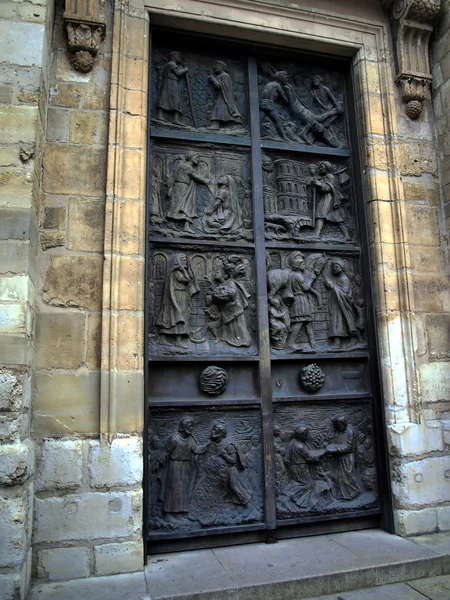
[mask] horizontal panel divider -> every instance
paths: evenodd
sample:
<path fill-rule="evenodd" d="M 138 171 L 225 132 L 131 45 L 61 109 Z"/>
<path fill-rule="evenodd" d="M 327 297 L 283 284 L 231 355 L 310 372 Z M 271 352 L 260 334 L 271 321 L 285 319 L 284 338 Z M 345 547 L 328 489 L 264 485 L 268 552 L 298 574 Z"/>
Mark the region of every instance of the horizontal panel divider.
<path fill-rule="evenodd" d="M 216 240 L 180 239 L 181 238 L 166 238 L 162 236 L 153 236 L 149 235 L 149 242 L 152 243 L 164 245 L 170 245 L 197 246 L 201 246 L 218 248 L 222 247 L 238 249 L 241 248 L 246 249 L 255 247 L 255 244 L 251 242 L 228 242 Z"/>
<path fill-rule="evenodd" d="M 350 511 L 347 513 L 339 513 L 323 515 L 309 516 L 301 517 L 294 519 L 277 519 L 277 527 L 285 527 L 317 522 L 327 520 L 327 521 L 345 519 L 351 519 L 376 515 L 380 515 L 383 513 L 379 507 L 371 509 L 356 511 Z"/>
<path fill-rule="evenodd" d="M 220 400 L 212 396 L 211 399 L 201 399 L 197 400 L 191 399 L 184 400 L 178 399 L 159 400 L 149 399 L 149 409 L 155 408 L 190 407 L 202 407 L 206 406 L 211 408 L 216 406 L 220 407 L 233 406 L 249 406 L 260 407 L 260 398 L 246 399 L 228 399 Z"/>
<path fill-rule="evenodd" d="M 223 145 L 229 145 L 242 146 L 250 148 L 252 139 L 243 137 L 198 133 L 183 131 L 177 131 L 158 129 L 151 127 L 150 132 L 150 137 L 155 138 L 179 141 L 205 142 Z"/>
<path fill-rule="evenodd" d="M 315 146 L 303 144 L 289 143 L 280 142 L 268 140 L 261 140 L 261 146 L 263 149 L 278 150 L 308 154 L 315 154 L 325 156 L 351 157 L 351 152 L 349 149 L 324 147 L 320 146 Z"/>
<path fill-rule="evenodd" d="M 326 359 L 337 359 L 360 358 L 369 358 L 369 351 L 356 351 L 354 352 L 338 352 L 310 353 L 312 352 L 286 355 L 271 355 L 271 361 L 282 361 L 303 360 Z"/>
<path fill-rule="evenodd" d="M 311 402 L 330 401 L 334 400 L 339 401 L 344 401 L 353 400 L 355 401 L 368 400 L 372 398 L 372 394 L 368 392 L 360 393 L 354 392 L 356 393 L 340 394 L 313 394 L 306 396 L 273 396 L 273 403 L 294 402 L 300 403 L 303 402 Z"/>
<path fill-rule="evenodd" d="M 191 531 L 182 531 L 182 538 L 189 538 L 202 537 L 212 535 L 228 534 L 249 531 L 261 530 L 265 529 L 265 523 L 252 523 L 254 524 L 217 527 Z M 181 539 L 180 532 L 168 533 L 157 533 L 153 530 L 149 535 L 149 541 L 173 539 Z"/>
<path fill-rule="evenodd" d="M 182 360 L 188 362 L 205 362 L 209 363 L 218 362 L 259 362 L 259 356 L 213 356 L 206 356 L 184 355 L 178 355 L 167 356 L 153 355 L 149 355 L 149 363 L 160 362 L 179 362 Z"/>
<path fill-rule="evenodd" d="M 351 253 L 352 254 L 359 255 L 361 251 L 358 246 L 347 244 L 329 244 L 313 242 L 309 243 L 300 241 L 296 243 L 290 242 L 282 242 L 266 241 L 266 248 L 274 250 L 298 250 L 318 252 L 318 251 L 327 252 L 344 252 L 347 254 Z"/>

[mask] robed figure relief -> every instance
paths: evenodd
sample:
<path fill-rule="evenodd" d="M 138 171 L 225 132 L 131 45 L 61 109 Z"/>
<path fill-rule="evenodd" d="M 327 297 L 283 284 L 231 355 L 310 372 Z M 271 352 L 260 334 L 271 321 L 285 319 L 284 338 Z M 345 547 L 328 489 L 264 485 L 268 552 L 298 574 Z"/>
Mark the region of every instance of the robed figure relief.
<path fill-rule="evenodd" d="M 358 331 L 355 318 L 358 322 L 361 328 L 363 316 L 356 310 L 351 281 L 345 271 L 345 263 L 338 259 L 334 259 L 329 262 L 331 268 L 325 277 L 325 284 L 329 291 L 329 313 L 330 317 L 328 329 L 328 336 L 331 340 L 335 349 L 339 349 L 343 340 L 350 340 L 351 345 L 355 345 L 357 341 Z"/>
<path fill-rule="evenodd" d="M 345 415 L 338 415 L 333 418 L 333 425 L 335 430 L 333 442 L 327 446 L 327 452 L 336 457 L 337 463 L 333 471 L 333 475 L 335 486 L 335 494 L 338 499 L 343 500 L 351 500 L 357 497 L 360 493 L 356 478 L 356 438 L 355 431 Z"/>
<path fill-rule="evenodd" d="M 250 294 L 243 283 L 239 278 L 245 276 L 245 267 L 240 256 L 230 255 L 226 257 L 222 257 L 221 264 L 217 266 L 214 275 L 214 282 L 207 294 L 206 299 L 207 309 L 215 306 L 216 310 L 208 310 L 213 323 L 211 323 L 216 339 L 235 347 L 248 347 L 252 342 L 246 319 L 245 312 L 249 305 Z"/>
<path fill-rule="evenodd" d="M 181 57 L 179 52 L 174 51 L 169 54 L 169 60 L 165 65 L 159 68 L 159 97 L 157 105 L 158 111 L 158 119 L 172 122 L 176 124 L 181 124 L 183 114 L 179 83 L 179 79 L 188 75 L 188 68 L 181 65 Z"/>
<path fill-rule="evenodd" d="M 186 233 L 195 234 L 191 227 L 194 219 L 198 217 L 196 199 L 197 184 L 202 184 L 210 187 L 211 181 L 202 175 L 198 168 L 200 160 L 198 155 L 194 153 L 190 153 L 184 157 L 178 167 L 176 168 L 170 181 L 167 194 L 169 199 L 169 209 L 166 217 L 171 221 L 173 226 L 180 224 L 183 228 L 182 231 Z"/>
<path fill-rule="evenodd" d="M 158 466 L 163 466 L 163 472 L 161 486 L 161 496 L 164 513 L 188 513 L 193 492 L 197 471 L 197 456 L 206 451 L 207 447 L 199 445 L 193 433 L 194 422 L 192 418 L 186 417 L 181 420 L 176 433 L 171 436 L 167 442 L 162 459 Z"/>
<path fill-rule="evenodd" d="M 293 438 L 287 448 L 284 459 L 290 479 L 289 487 L 285 490 L 291 497 L 299 508 L 310 509 L 314 507 L 322 500 L 327 501 L 331 501 L 331 482 L 323 471 L 313 472 L 312 469 L 313 465 L 317 465 L 321 459 L 326 453 L 327 449 L 312 449 L 307 442 L 309 434 L 309 428 L 303 424 L 299 424 L 294 431 Z"/>
<path fill-rule="evenodd" d="M 206 460 L 193 493 L 192 508 L 188 518 L 198 520 L 204 526 L 213 525 L 218 514 L 221 510 L 224 502 L 242 506 L 247 505 L 252 497 L 252 493 L 242 481 L 242 474 L 245 469 L 244 459 L 236 443 L 227 439 L 228 433 L 226 423 L 218 422 L 213 425 L 210 435 L 210 442 L 207 446 Z"/>
<path fill-rule="evenodd" d="M 242 117 L 236 105 L 233 81 L 229 74 L 227 65 L 222 61 L 218 61 L 214 67 L 214 74 L 209 75 L 208 81 L 215 94 L 214 106 L 210 116 L 210 129 L 218 129 L 229 126 L 242 123 Z"/>
<path fill-rule="evenodd" d="M 159 313 L 156 319 L 156 326 L 159 332 L 160 344 L 172 344 L 186 348 L 185 343 L 189 340 L 190 328 L 191 298 L 200 291 L 196 278 L 187 255 L 183 253 L 176 253 L 171 258 L 166 279 Z"/>
<path fill-rule="evenodd" d="M 336 224 L 340 229 L 344 236 L 344 240 L 350 240 L 350 235 L 344 222 L 345 216 L 344 208 L 342 205 L 344 199 L 340 190 L 340 187 L 333 172 L 331 163 L 326 161 L 321 163 L 318 168 L 318 176 L 311 182 L 315 185 L 318 198 L 315 217 L 316 221 L 313 236 L 319 238 L 325 221 Z"/>
<path fill-rule="evenodd" d="M 203 219 L 204 230 L 208 233 L 232 233 L 243 227 L 244 221 L 243 209 L 240 203 L 238 193 L 238 189 L 236 181 L 231 175 L 222 175 L 218 180 L 214 197 L 214 201 L 210 207 L 206 209 Z"/>

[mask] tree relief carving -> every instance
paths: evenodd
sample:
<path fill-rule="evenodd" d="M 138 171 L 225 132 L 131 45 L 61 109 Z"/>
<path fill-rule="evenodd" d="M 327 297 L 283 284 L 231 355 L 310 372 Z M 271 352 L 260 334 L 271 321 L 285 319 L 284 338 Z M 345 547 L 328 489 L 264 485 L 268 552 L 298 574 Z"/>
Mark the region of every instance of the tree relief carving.
<path fill-rule="evenodd" d="M 259 419 L 255 412 L 244 411 L 223 413 L 215 411 L 207 413 L 193 413 L 179 417 L 169 413 L 153 413 L 150 428 L 150 523 L 153 529 L 186 531 L 207 527 L 249 523 L 261 521 L 263 517 L 262 496 L 262 457 Z"/>
<path fill-rule="evenodd" d="M 152 125 L 157 128 L 174 129 L 180 131 L 195 131 L 207 133 L 244 136 L 249 134 L 246 126 L 247 116 L 246 79 L 244 65 L 237 59 L 205 56 L 201 51 L 171 49 L 155 44 L 153 51 L 152 81 L 153 85 L 152 106 Z"/>
<path fill-rule="evenodd" d="M 307 163 L 285 158 L 272 158 L 264 154 L 263 161 L 263 194 L 264 198 L 266 239 L 312 242 L 349 243 L 354 242 L 355 228 L 351 195 L 350 179 L 347 166 L 327 161 Z"/>
<path fill-rule="evenodd" d="M 252 260 L 244 254 L 228 254 L 172 251 L 167 253 L 155 252 L 153 259 L 155 277 L 150 281 L 150 292 L 154 300 L 151 304 L 154 310 L 149 339 L 151 351 L 170 355 L 192 353 L 204 354 L 212 351 L 216 354 L 255 354 L 255 324 L 254 279 Z"/>
<path fill-rule="evenodd" d="M 156 150 L 152 158 L 151 234 L 169 237 L 179 237 L 205 239 L 248 240 L 253 239 L 251 213 L 251 195 L 249 183 L 249 167 L 246 155 L 236 152 L 217 151 L 207 150 L 179 152 L 180 151 Z"/>
<path fill-rule="evenodd" d="M 287 254 L 273 251 L 268 256 L 269 267 L 267 272 L 270 340 L 273 351 L 300 352 L 335 351 L 366 348 L 365 323 L 365 305 L 361 277 L 356 270 L 357 261 L 351 257 L 346 258 L 317 253 L 303 253 L 297 250 Z"/>
<path fill-rule="evenodd" d="M 370 418 L 363 408 L 345 408 L 338 412 L 335 407 L 325 407 L 320 410 L 310 407 L 301 408 L 292 406 L 278 409 L 274 431 L 275 440 L 277 492 L 277 510 L 279 518 L 290 518 L 308 513 L 332 513 L 375 507 L 377 500 L 377 480 L 372 428 Z"/>
<path fill-rule="evenodd" d="M 284 63 L 275 65 L 270 62 L 261 62 L 259 66 L 259 89 L 261 133 L 262 138 L 292 143 L 333 147 L 346 147 L 346 138 L 343 105 L 343 83 L 339 75 L 330 73 L 321 75 L 317 72 L 306 69 L 298 65 Z"/>

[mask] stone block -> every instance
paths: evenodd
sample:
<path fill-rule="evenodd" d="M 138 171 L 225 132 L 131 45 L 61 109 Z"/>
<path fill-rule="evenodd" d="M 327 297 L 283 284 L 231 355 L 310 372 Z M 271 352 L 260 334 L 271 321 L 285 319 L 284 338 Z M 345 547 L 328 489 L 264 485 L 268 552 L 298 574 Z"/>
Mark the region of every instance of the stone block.
<path fill-rule="evenodd" d="M 85 318 L 84 314 L 69 312 L 61 313 L 37 313 L 36 320 L 35 343 L 36 347 L 35 364 L 36 368 L 50 369 L 54 368 L 69 369 L 76 369 L 84 362 L 84 346 Z"/>
<path fill-rule="evenodd" d="M 69 138 L 71 143 L 82 144 L 96 144 L 99 128 L 99 116 L 95 113 L 87 111 L 72 111 L 70 115 L 70 133 Z"/>
<path fill-rule="evenodd" d="M 142 310 L 144 305 L 144 287 L 142 283 L 144 280 L 144 263 L 143 259 L 125 256 L 113 256 L 113 269 L 118 262 L 120 265 L 119 270 L 120 274 L 119 287 L 119 293 L 116 299 L 117 303 L 113 301 L 112 307 L 122 310 Z"/>
<path fill-rule="evenodd" d="M 37 550 L 37 574 L 38 578 L 52 581 L 77 579 L 89 577 L 90 573 L 90 549 L 85 547 L 66 547 L 62 548 Z"/>
<path fill-rule="evenodd" d="M 32 218 L 31 210 L 14 208 L 16 209 L 1 208 L 0 211 L 0 239 L 5 240 L 11 239 L 24 240 L 29 239 L 32 232 L 31 230 L 34 225 Z"/>
<path fill-rule="evenodd" d="M 17 97 L 18 101 L 22 103 L 37 103 L 39 100 L 39 94 L 36 92 L 25 89 L 21 89 Z"/>
<path fill-rule="evenodd" d="M 140 512 L 134 510 L 133 500 L 139 497 L 138 492 L 129 492 L 108 492 L 104 493 L 96 492 L 73 495 L 66 495 L 62 497 L 37 498 L 35 502 L 36 506 L 35 530 L 34 543 L 44 542 L 51 543 L 65 541 L 112 539 L 131 536 L 140 529 Z"/>
<path fill-rule="evenodd" d="M 31 174 L 18 169 L 13 171 L 6 171 L 0 172 L 0 187 L 1 191 L 0 200 L 0 206 L 7 207 L 30 208 L 32 201 L 32 179 Z"/>
<path fill-rule="evenodd" d="M 443 80 L 446 81 L 450 80 L 450 52 L 447 52 L 443 58 L 442 59 L 440 65 L 442 70 Z"/>
<path fill-rule="evenodd" d="M 437 174 L 437 154 L 435 144 L 412 139 L 410 142 L 403 142 L 398 145 L 399 150 L 400 166 L 401 175 L 412 176 L 420 176 L 425 173 L 429 173 L 435 175 Z"/>
<path fill-rule="evenodd" d="M 47 121 L 47 127 L 46 131 L 47 141 L 52 142 L 68 142 L 69 114 L 67 110 L 60 108 L 49 107 L 47 113 L 48 114 Z"/>
<path fill-rule="evenodd" d="M 436 508 L 431 508 L 427 509 L 410 511 L 404 510 L 394 510 L 394 517 L 395 531 L 398 535 L 405 536 L 420 535 L 422 534 L 435 532 L 437 528 L 437 521 Z"/>
<path fill-rule="evenodd" d="M 65 229 L 66 219 L 66 208 L 61 206 L 46 206 L 43 210 L 42 226 L 46 229 L 59 230 Z"/>
<path fill-rule="evenodd" d="M 88 323 L 86 339 L 86 366 L 92 370 L 100 369 L 101 355 L 101 344 L 102 322 L 102 318 L 100 314 L 89 313 L 88 318 Z"/>
<path fill-rule="evenodd" d="M 0 167 L 8 167 L 13 165 L 16 161 L 16 152 L 15 148 L 0 148 Z"/>
<path fill-rule="evenodd" d="M 19 442 L 21 437 L 22 427 L 22 418 L 18 416 L 0 415 L 0 443 L 5 444 L 13 444 Z"/>
<path fill-rule="evenodd" d="M 89 455 L 89 478 L 91 487 L 95 488 L 114 487 L 123 487 L 139 485 L 142 481 L 143 469 L 143 451 L 141 438 L 134 437 L 132 438 L 119 438 L 110 443 L 101 443 L 97 441 L 91 441 L 89 444 L 90 448 Z"/>
<path fill-rule="evenodd" d="M 10 104 L 12 103 L 13 95 L 13 87 L 10 85 L 1 84 L 3 85 L 0 85 L 0 103 L 3 104 Z M 1 8 L 5 5 L 0 5 L 0 10 Z M 0 17 L 1 19 L 1 14 Z"/>
<path fill-rule="evenodd" d="M 28 439 L 25 443 L 15 444 L 9 444 L 0 446 L 0 485 L 9 486 L 13 486 L 20 485 L 26 481 L 32 474 L 34 469 L 34 444 Z"/>
<path fill-rule="evenodd" d="M 12 497 L 0 496 L 0 529 L 1 533 L 0 556 L 0 568 L 15 567 L 20 567 L 25 557 L 27 549 L 27 529 L 26 524 L 29 506 L 28 503 L 29 498 L 26 490 L 22 490 L 18 495 Z"/>
<path fill-rule="evenodd" d="M 46 192 L 57 194 L 67 194 L 96 196 L 105 194 L 106 156 L 106 150 L 87 146 L 76 146 L 56 144 L 47 144 L 44 159 L 44 168 L 43 187 Z M 84 177 L 79 177 L 81 172 Z"/>
<path fill-rule="evenodd" d="M 83 469 L 82 460 L 82 444 L 81 440 L 75 441 L 56 440 L 48 439 L 43 441 L 38 471 L 35 482 L 36 491 L 63 490 L 79 488 L 82 482 L 82 473 Z"/>
<path fill-rule="evenodd" d="M 434 504 L 450 502 L 450 456 L 426 458 L 425 459 L 406 463 L 401 463 L 395 467 L 395 475 L 392 482 L 395 499 L 398 506 L 402 508 L 427 507 Z"/>
<path fill-rule="evenodd" d="M 82 308 L 97 310 L 101 309 L 102 291 L 102 281 L 103 261 L 101 256 L 51 255 L 50 264 L 45 277 L 42 297 L 45 302 L 51 305 Z"/>
<path fill-rule="evenodd" d="M 437 211 L 436 207 L 420 206 L 412 204 L 406 204 L 405 208 L 407 231 L 405 240 L 415 245 L 428 246 L 439 246 L 440 242 L 438 219 Z M 411 248 L 410 252 L 413 253 L 415 249 Z"/>
<path fill-rule="evenodd" d="M 143 543 L 140 541 L 108 544 L 94 546 L 95 575 L 99 576 L 104 575 L 111 575 L 141 571 L 143 568 Z"/>
<path fill-rule="evenodd" d="M 426 315 L 425 320 L 426 330 L 428 339 L 430 358 L 435 359 L 441 359 L 450 358 L 450 315 L 442 314 L 435 314 L 433 315 Z"/>
<path fill-rule="evenodd" d="M 442 425 L 440 421 L 428 421 L 420 424 L 410 423 L 402 423 L 389 426 L 388 429 L 390 441 L 390 454 L 394 456 L 422 456 L 431 452 L 444 450 Z"/>
<path fill-rule="evenodd" d="M 23 385 L 23 374 L 18 371 L 6 369 L 0 369 L 0 411 L 19 411 L 22 403 Z"/>
<path fill-rule="evenodd" d="M 99 409 L 100 379 L 98 373 L 91 373 L 87 375 L 63 374 L 52 375 L 42 374 L 36 375 L 36 394 L 33 405 L 34 411 L 34 426 L 40 435 L 46 435 L 80 433 L 99 433 Z"/>
<path fill-rule="evenodd" d="M 82 95 L 82 87 L 76 83 L 66 83 L 58 82 L 55 87 L 50 87 L 50 104 L 57 106 L 69 108 L 77 108 L 80 103 Z"/>
<path fill-rule="evenodd" d="M 425 363 L 420 366 L 420 381 L 422 393 L 422 398 L 424 402 L 434 402 L 445 401 L 449 399 L 450 381 L 450 362 L 445 362 Z"/>
<path fill-rule="evenodd" d="M 17 11 L 20 19 L 25 22 L 44 23 L 46 16 L 46 6 L 41 6 L 25 3 L 19 5 Z"/>
<path fill-rule="evenodd" d="M 71 198 L 69 203 L 68 242 L 68 250 L 96 251 L 100 252 L 103 251 L 104 243 L 105 207 L 103 200 L 86 200 L 79 198 Z"/>
<path fill-rule="evenodd" d="M 82 106 L 84 109 L 95 110 L 107 110 L 109 106 L 109 95 L 110 91 L 109 87 L 91 86 L 85 86 L 83 94 Z"/>
<path fill-rule="evenodd" d="M 437 507 L 436 511 L 437 515 L 437 525 L 439 531 L 450 531 L 450 506 L 443 506 L 441 507 Z"/>
<path fill-rule="evenodd" d="M 18 597 L 20 586 L 20 579 L 18 574 L 9 574 L 7 575 L 0 575 L 0 580 L 1 600 L 14 600 Z"/>
<path fill-rule="evenodd" d="M 121 234 L 121 252 L 124 254 L 143 254 L 144 242 L 144 238 L 140 224 L 144 218 L 145 210 L 144 204 L 140 201 L 130 200 L 120 202 L 117 208 L 120 212 Z"/>
<path fill-rule="evenodd" d="M 42 62 L 44 42 L 44 25 L 35 23 L 17 23 L 5 20 L 0 22 L 0 56 L 4 57 L 9 56 L 14 57 L 14 65 L 27 66 L 42 66 Z"/>
<path fill-rule="evenodd" d="M 0 333 L 27 333 L 27 313 L 26 306 L 19 304 L 10 304 L 8 305 L 0 305 Z"/>
<path fill-rule="evenodd" d="M 0 105 L 0 136 L 3 143 L 34 142 L 36 134 L 37 119 L 38 113 L 37 107 L 31 106 Z"/>

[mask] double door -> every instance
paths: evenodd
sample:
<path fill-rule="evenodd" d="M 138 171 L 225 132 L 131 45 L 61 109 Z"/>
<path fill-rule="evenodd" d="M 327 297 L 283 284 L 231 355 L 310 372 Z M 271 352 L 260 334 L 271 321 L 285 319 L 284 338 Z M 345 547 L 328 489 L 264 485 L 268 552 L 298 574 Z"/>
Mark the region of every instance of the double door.
<path fill-rule="evenodd" d="M 147 299 L 148 417 L 147 522 L 150 551 L 260 539 L 271 540 L 317 528 L 321 531 L 379 525 L 384 503 L 382 445 L 377 429 L 381 406 L 377 384 L 376 352 L 362 195 L 357 162 L 354 156 L 348 62 L 246 46 L 224 41 L 155 29 L 151 38 Z"/>

